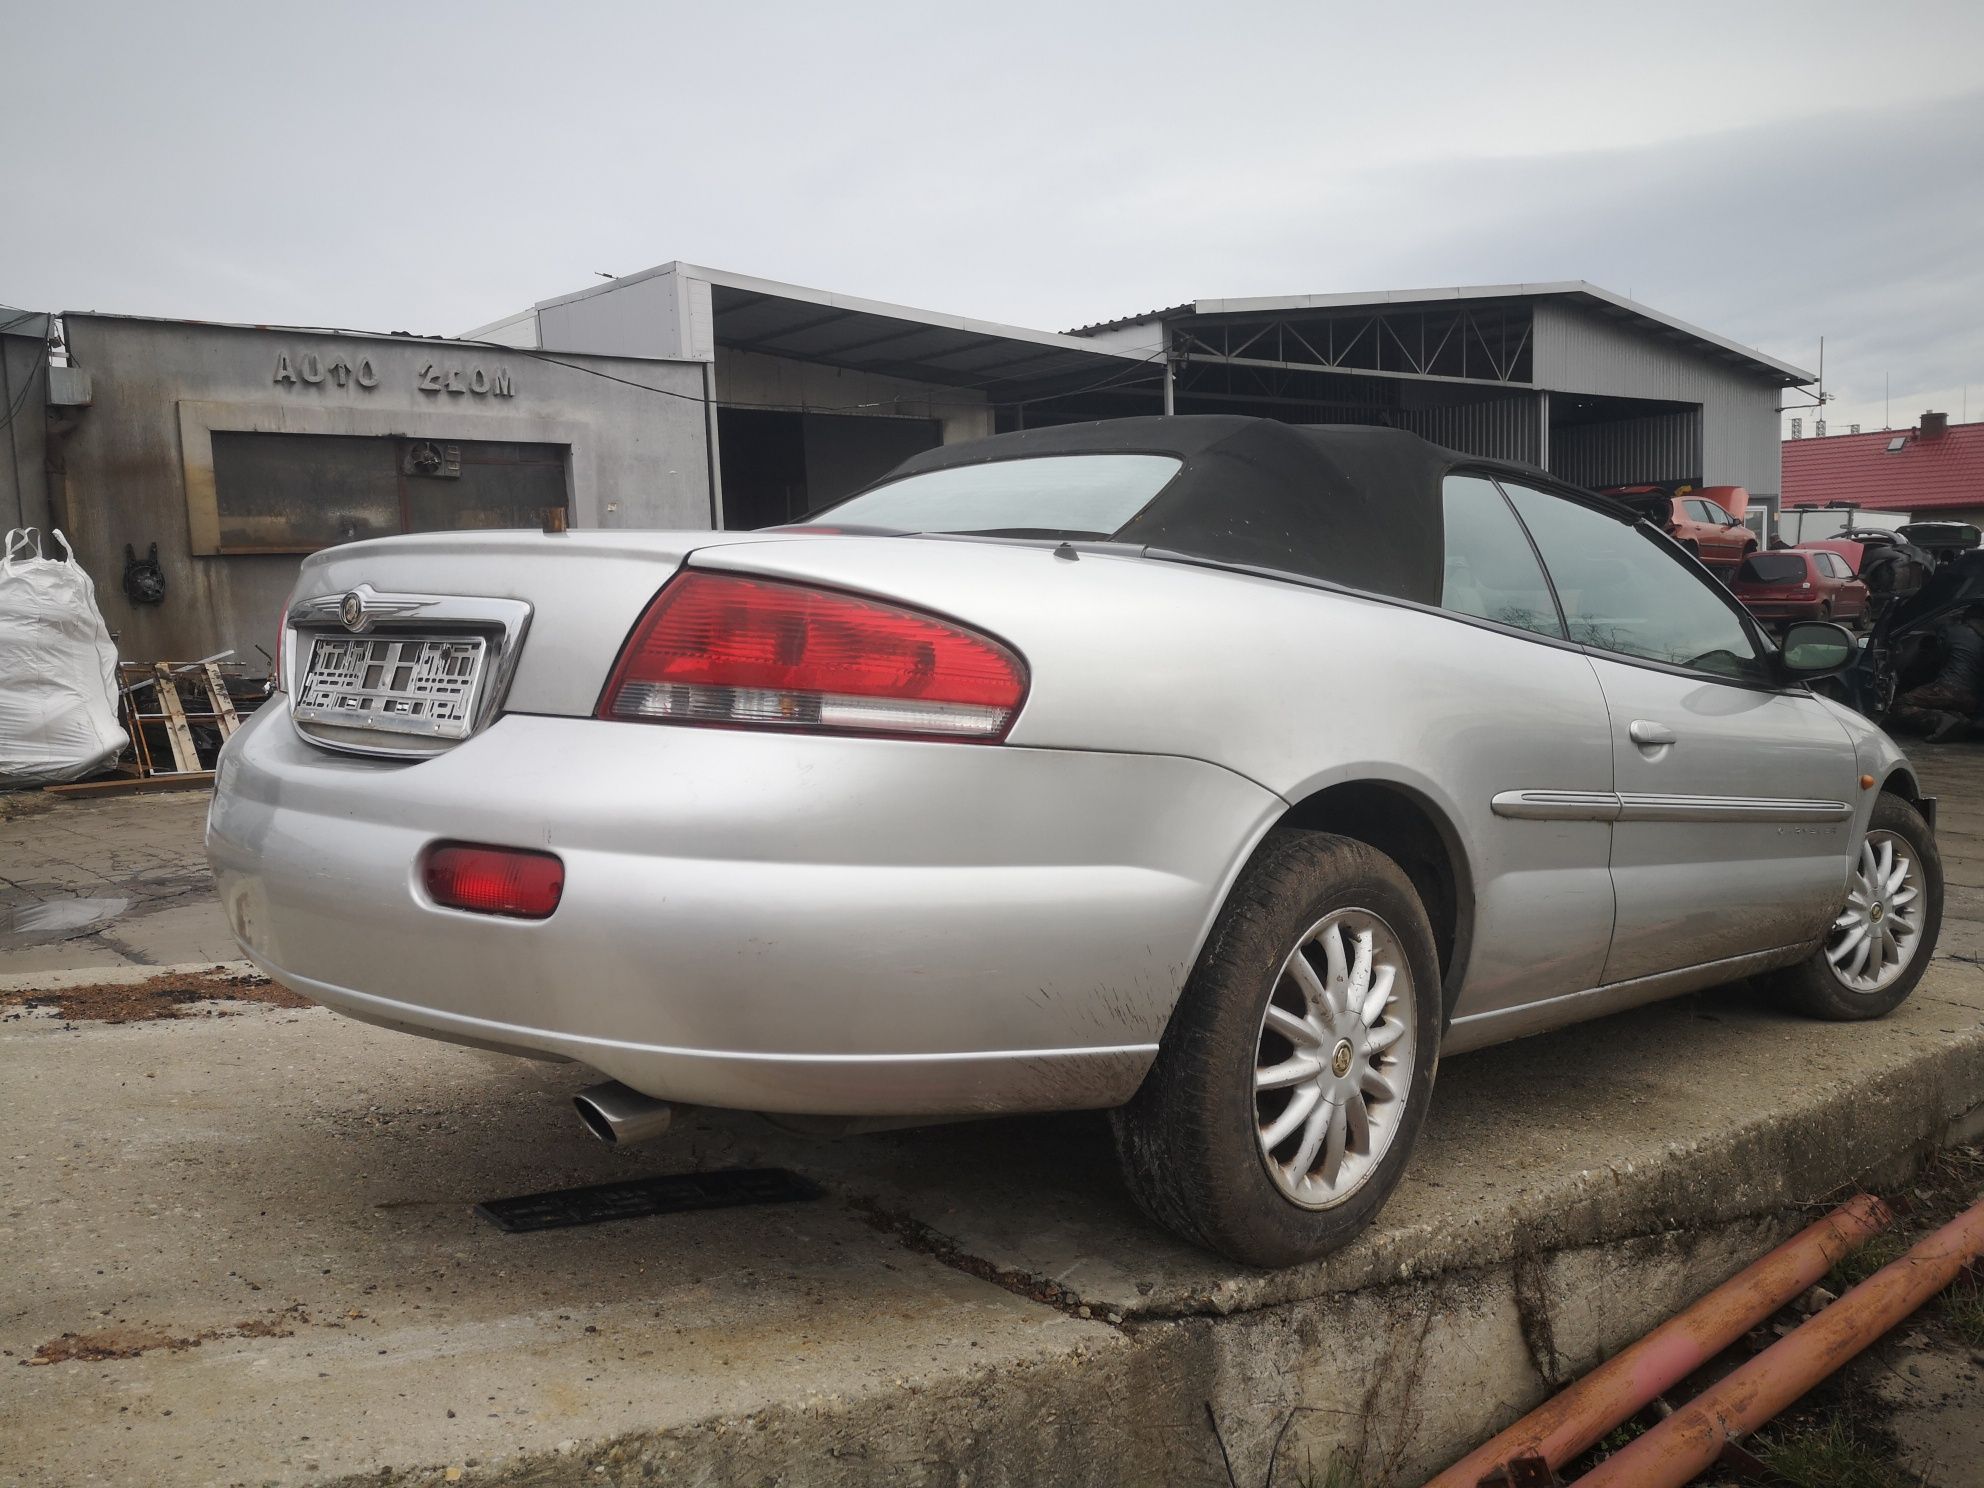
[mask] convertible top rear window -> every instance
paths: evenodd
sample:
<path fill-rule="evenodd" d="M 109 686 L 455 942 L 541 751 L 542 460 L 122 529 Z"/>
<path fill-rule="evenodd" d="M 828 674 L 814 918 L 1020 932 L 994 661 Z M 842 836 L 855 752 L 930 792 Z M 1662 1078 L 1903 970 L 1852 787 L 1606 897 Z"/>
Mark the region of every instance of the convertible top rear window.
<path fill-rule="evenodd" d="M 808 520 L 907 531 L 982 532 L 1016 536 L 1098 535 L 1163 553 L 1319 579 L 1351 588 L 1437 606 L 1445 578 L 1441 481 L 1456 463 L 1478 464 L 1402 430 L 1361 426 L 1296 426 L 1235 415 L 1181 418 L 1141 417 L 1023 431 L 924 452 L 906 461 L 879 484 Z M 957 511 L 934 512 L 940 494 L 956 501 Z M 1055 485 L 1066 477 L 1088 483 L 1080 493 Z M 914 512 L 892 508 L 914 502 Z"/>
<path fill-rule="evenodd" d="M 1114 535 L 1178 474 L 1183 462 L 1173 455 L 1099 453 L 1058 455 L 937 469 L 890 479 L 841 503 L 819 519 L 832 523 L 905 532 L 1103 538 Z"/>

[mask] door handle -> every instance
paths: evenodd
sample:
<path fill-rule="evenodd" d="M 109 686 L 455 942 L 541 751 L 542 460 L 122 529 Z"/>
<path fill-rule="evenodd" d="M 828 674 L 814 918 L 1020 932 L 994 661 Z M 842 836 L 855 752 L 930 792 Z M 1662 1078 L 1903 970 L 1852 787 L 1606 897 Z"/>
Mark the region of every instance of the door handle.
<path fill-rule="evenodd" d="M 1672 745 L 1677 742 L 1677 736 L 1673 728 L 1664 724 L 1648 720 L 1634 720 L 1629 727 L 1629 735 L 1635 744 L 1644 748 Z"/>

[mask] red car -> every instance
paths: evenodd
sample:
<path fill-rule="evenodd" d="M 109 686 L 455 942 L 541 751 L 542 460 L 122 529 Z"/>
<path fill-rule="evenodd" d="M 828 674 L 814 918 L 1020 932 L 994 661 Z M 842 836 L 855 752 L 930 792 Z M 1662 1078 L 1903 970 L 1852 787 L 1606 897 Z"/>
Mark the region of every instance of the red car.
<path fill-rule="evenodd" d="M 1705 494 L 1671 495 L 1656 486 L 1610 488 L 1606 493 L 1653 521 L 1706 565 L 1732 568 L 1759 547 L 1757 534 L 1740 519 Z M 1748 493 L 1739 487 L 1718 487 L 1713 490 L 1747 506 Z"/>
<path fill-rule="evenodd" d="M 1790 548 L 1752 554 L 1743 560 L 1728 584 L 1731 590 L 1756 619 L 1771 621 L 1812 620 L 1860 621 L 1869 613 L 1869 591 L 1839 554 L 1825 549 Z"/>

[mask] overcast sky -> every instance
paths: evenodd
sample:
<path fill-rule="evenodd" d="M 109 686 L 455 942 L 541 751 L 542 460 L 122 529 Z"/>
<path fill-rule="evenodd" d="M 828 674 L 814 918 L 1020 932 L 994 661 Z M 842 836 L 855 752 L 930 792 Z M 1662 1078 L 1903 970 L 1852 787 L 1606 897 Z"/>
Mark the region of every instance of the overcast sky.
<path fill-rule="evenodd" d="M 1984 418 L 1984 5 L 1602 5 L 1046 4 L 348 5 L 78 4 L 0 0 L 0 304 L 455 333 L 592 281 L 676 258 L 881 299 L 1052 329 L 1196 298 L 1584 278 L 1809 368 L 1824 335 L 1833 427 L 1882 425 L 1885 377 L 1898 427 L 1931 406 Z"/>

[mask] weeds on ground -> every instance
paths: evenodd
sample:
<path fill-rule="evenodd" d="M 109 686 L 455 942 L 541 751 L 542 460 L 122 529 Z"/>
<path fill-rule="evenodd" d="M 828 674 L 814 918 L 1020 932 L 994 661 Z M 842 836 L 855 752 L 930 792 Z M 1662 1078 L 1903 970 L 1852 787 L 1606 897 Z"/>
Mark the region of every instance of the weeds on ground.
<path fill-rule="evenodd" d="M 1903 1255 L 1913 1243 L 1911 1237 L 1885 1230 L 1837 1261 L 1828 1273 L 1825 1284 L 1836 1296 L 1867 1279 Z"/>
<path fill-rule="evenodd" d="M 1942 1296 L 1941 1319 L 1961 1343 L 1974 1350 L 1984 1350 L 1984 1283 L 1961 1278 Z"/>
<path fill-rule="evenodd" d="M 1748 1446 L 1788 1488 L 1918 1488 L 1918 1481 L 1892 1464 L 1891 1452 L 1859 1435 L 1849 1420 L 1837 1415 L 1828 1420 L 1777 1428 L 1754 1439 Z"/>
<path fill-rule="evenodd" d="M 1630 1419 L 1606 1433 L 1591 1449 L 1602 1454 L 1600 1460 L 1622 1450 L 1644 1432 L 1636 1420 Z"/>
<path fill-rule="evenodd" d="M 1328 1462 L 1319 1475 L 1312 1466 L 1305 1469 L 1297 1479 L 1298 1488 L 1364 1488 L 1358 1474 L 1346 1457 L 1339 1452 L 1333 1451 Z"/>

